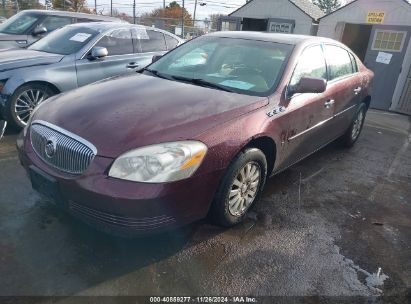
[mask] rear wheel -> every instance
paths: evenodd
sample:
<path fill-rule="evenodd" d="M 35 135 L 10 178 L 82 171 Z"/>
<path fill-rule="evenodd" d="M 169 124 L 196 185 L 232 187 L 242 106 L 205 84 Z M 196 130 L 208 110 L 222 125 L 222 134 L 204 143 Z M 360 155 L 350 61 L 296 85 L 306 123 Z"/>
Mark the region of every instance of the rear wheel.
<path fill-rule="evenodd" d="M 264 186 L 267 174 L 267 162 L 264 154 L 261 150 L 254 148 L 249 148 L 239 154 L 234 160 L 227 170 L 220 185 L 211 209 L 211 215 L 216 223 L 228 227 L 240 223 L 244 218 L 247 212 L 259 198 L 262 190 Z"/>
<path fill-rule="evenodd" d="M 352 147 L 358 139 L 359 136 L 362 130 L 366 114 L 367 106 L 363 103 L 362 103 L 359 108 L 349 128 L 346 132 L 342 137 L 341 140 L 343 145 L 347 147 Z"/>
<path fill-rule="evenodd" d="M 28 84 L 24 85 L 17 89 L 11 97 L 6 105 L 6 111 L 5 115 L 8 122 L 15 128 L 20 129 L 25 127 L 35 107 L 42 102 L 57 93 L 54 89 L 49 86 L 42 84 Z"/>

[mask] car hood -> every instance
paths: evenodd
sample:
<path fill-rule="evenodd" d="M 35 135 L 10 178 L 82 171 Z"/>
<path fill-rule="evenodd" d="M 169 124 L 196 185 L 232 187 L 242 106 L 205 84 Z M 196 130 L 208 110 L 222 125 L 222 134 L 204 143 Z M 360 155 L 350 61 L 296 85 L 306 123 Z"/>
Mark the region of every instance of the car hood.
<path fill-rule="evenodd" d="M 23 49 L 18 49 L 14 50 L 9 50 L 0 52 L 0 72 L 4 72 L 4 71 L 26 67 L 41 65 L 46 65 L 56 63 L 60 61 L 65 56 L 61 55 L 48 53 L 38 51 Z"/>
<path fill-rule="evenodd" d="M 267 104 L 269 98 L 249 96 L 162 79 L 150 76 L 138 74 L 99 82 L 52 98 L 39 108 L 34 115 L 33 120 L 43 120 L 56 125 L 87 140 L 95 145 L 99 156 L 116 157 L 128 150 L 151 144 L 180 140 L 193 139 L 198 135 L 209 129 Z"/>

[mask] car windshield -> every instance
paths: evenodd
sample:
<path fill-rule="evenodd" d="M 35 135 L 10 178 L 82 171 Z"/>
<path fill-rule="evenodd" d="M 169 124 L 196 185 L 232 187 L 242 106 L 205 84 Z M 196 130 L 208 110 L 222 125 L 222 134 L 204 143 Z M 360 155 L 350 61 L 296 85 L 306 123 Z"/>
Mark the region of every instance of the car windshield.
<path fill-rule="evenodd" d="M 99 31 L 85 27 L 73 26 L 69 26 L 64 28 L 57 30 L 51 33 L 44 38 L 31 45 L 28 49 L 39 51 L 64 55 L 72 54 L 78 51 L 97 35 L 100 33 Z"/>
<path fill-rule="evenodd" d="M 33 26 L 39 19 L 41 15 L 22 13 L 20 13 L 15 15 L 0 25 L 0 33 L 18 35 L 25 34 L 27 30 Z"/>
<path fill-rule="evenodd" d="M 164 56 L 148 68 L 144 73 L 202 86 L 207 86 L 227 91 L 231 91 L 243 94 L 262 96 L 266 96 L 275 89 L 292 49 L 291 45 L 262 41 L 217 37 L 202 37 L 185 44 Z"/>

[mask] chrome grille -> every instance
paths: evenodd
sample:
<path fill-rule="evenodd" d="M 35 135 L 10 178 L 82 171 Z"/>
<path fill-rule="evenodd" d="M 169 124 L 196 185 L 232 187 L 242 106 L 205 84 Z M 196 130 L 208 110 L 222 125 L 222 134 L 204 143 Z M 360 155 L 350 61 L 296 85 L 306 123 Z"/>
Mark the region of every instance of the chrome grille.
<path fill-rule="evenodd" d="M 97 152 L 96 148 L 90 143 L 74 134 L 49 123 L 44 121 L 37 121 L 39 120 L 33 122 L 30 128 L 31 143 L 34 150 L 39 157 L 46 163 L 61 171 L 72 174 L 81 174 L 87 169 Z"/>

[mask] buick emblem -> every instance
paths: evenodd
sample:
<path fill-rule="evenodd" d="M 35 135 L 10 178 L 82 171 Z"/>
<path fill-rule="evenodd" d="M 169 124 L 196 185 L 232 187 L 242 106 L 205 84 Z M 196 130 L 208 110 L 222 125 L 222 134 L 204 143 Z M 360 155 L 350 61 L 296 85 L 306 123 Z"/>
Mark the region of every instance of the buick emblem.
<path fill-rule="evenodd" d="M 54 137 L 50 137 L 49 139 L 48 137 L 45 147 L 45 153 L 47 157 L 51 158 L 55 155 L 56 151 L 57 143 L 57 139 Z"/>

